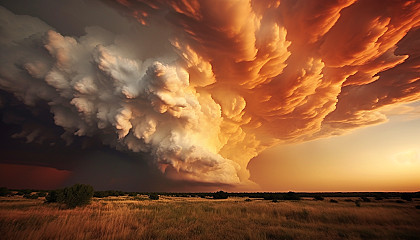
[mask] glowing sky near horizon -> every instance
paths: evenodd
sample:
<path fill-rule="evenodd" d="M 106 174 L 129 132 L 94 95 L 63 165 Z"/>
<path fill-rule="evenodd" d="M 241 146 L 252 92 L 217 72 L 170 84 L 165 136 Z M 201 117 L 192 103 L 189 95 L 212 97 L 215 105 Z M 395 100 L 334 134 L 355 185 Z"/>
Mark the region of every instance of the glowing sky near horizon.
<path fill-rule="evenodd" d="M 350 134 L 311 141 L 303 143 L 277 146 L 264 152 L 250 163 L 251 179 L 259 182 L 261 188 L 266 191 L 369 191 L 418 191 L 420 180 L 420 127 L 420 116 L 418 111 L 415 115 L 392 116 L 390 122 L 356 130 Z"/>
<path fill-rule="evenodd" d="M 267 0 L 157 0 L 65 1 L 61 4 L 52 3 L 58 14 L 52 15 L 37 8 L 13 6 L 26 15 L 0 7 L 0 52 L 0 87 L 2 95 L 3 121 L 23 127 L 13 137 L 27 142 L 53 145 L 60 141 L 70 146 L 76 142 L 94 142 L 127 153 L 145 153 L 150 156 L 149 163 L 171 181 L 227 185 L 239 190 L 299 190 L 303 191 L 414 190 L 420 188 L 420 141 L 418 135 L 420 127 L 420 3 L 416 1 L 387 1 L 327 0 L 323 1 Z M 21 107 L 28 111 L 24 117 L 9 113 Z M 49 0 L 41 0 L 39 5 L 48 4 Z M 85 9 L 75 14 L 75 9 Z"/>

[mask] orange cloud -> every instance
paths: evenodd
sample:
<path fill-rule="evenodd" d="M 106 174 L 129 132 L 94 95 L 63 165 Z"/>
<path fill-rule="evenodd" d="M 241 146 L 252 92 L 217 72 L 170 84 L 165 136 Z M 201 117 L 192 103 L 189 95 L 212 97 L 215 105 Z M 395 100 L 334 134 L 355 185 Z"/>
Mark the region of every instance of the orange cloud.
<path fill-rule="evenodd" d="M 221 153 L 229 158 L 234 158 L 237 153 L 245 151 L 241 147 L 254 142 L 249 149 L 253 149 L 247 158 L 241 154 L 241 159 L 247 159 L 274 141 L 295 141 L 333 134 L 340 134 L 350 129 L 386 121 L 386 116 L 374 110 L 386 105 L 403 101 L 410 101 L 418 99 L 418 88 L 413 79 L 407 79 L 407 85 L 400 80 L 391 81 L 391 75 L 411 72 L 407 67 L 412 61 L 410 57 L 418 50 L 413 43 L 414 39 L 406 40 L 414 49 L 402 54 L 397 43 L 412 29 L 419 25 L 420 4 L 415 2 L 375 1 L 318 1 L 309 3 L 302 1 L 220 1 L 195 1 L 190 4 L 183 1 L 159 1 L 161 9 L 171 9 L 168 18 L 178 29 L 176 46 L 182 52 L 193 52 L 195 57 L 206 63 L 208 71 L 207 76 L 214 76 L 211 86 L 198 92 L 208 92 L 222 108 L 223 128 L 219 135 L 229 139 Z M 232 121 L 231 112 L 238 109 L 236 121 Z M 245 108 L 235 108 L 240 98 Z M 194 66 L 189 70 L 194 73 Z"/>

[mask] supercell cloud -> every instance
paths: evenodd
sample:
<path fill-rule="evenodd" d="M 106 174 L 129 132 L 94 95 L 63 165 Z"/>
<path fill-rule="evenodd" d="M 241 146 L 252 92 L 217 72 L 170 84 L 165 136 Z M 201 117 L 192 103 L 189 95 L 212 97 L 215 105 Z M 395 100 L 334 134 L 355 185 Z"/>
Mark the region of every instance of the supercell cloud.
<path fill-rule="evenodd" d="M 298 142 L 345 133 L 352 129 L 386 121 L 388 117 L 379 110 L 386 106 L 420 100 L 420 3 L 416 1 L 301 1 L 289 0 L 277 1 L 257 0 L 147 1 L 121 0 L 98 2 L 98 11 L 105 9 L 120 14 L 120 21 L 126 24 L 118 31 L 111 27 L 86 24 L 83 34 L 65 34 L 56 29 L 53 22 L 46 22 L 36 17 L 16 14 L 4 7 L 0 7 L 0 89 L 12 95 L 35 113 L 39 109 L 47 107 L 55 124 L 63 129 L 60 137 L 68 144 L 82 136 L 100 139 L 101 143 L 122 151 L 145 152 L 153 155 L 153 164 L 171 179 L 214 183 L 249 184 L 248 162 L 266 148 L 281 143 Z M 44 137 L 39 127 L 32 127 L 14 135 L 32 141 L 40 141 Z"/>

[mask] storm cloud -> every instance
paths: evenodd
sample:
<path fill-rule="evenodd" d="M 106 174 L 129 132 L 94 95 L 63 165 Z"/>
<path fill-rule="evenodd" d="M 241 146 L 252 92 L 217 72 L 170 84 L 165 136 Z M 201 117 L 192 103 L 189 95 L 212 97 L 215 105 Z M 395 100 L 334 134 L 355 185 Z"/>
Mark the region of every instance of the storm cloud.
<path fill-rule="evenodd" d="M 0 41 L 0 89 L 15 98 L 35 115 L 37 111 L 46 110 L 54 124 L 62 130 L 60 138 L 69 145 L 81 138 L 94 139 L 117 150 L 151 154 L 150 162 L 170 179 L 186 181 L 245 185 L 250 184 L 247 166 L 249 161 L 271 145 L 299 142 L 346 133 L 353 129 L 387 121 L 387 116 L 380 110 L 386 106 L 414 101 L 420 98 L 419 50 L 420 3 L 413 1 L 273 1 L 247 0 L 217 1 L 148 1 L 120 0 L 89 3 L 93 12 L 82 10 L 80 19 L 64 19 L 68 22 L 55 23 L 51 16 L 38 12 L 32 16 L 18 14 L 5 8 L 0 9 L 1 36 Z M 25 138 L 29 143 L 44 138 L 51 125 L 27 125 L 25 129 L 14 136 Z M 88 3 L 78 1 L 64 4 L 71 7 L 67 13 Z M 116 20 L 103 22 L 85 19 L 104 19 L 104 13 Z M 121 28 L 114 26 L 117 21 Z"/>

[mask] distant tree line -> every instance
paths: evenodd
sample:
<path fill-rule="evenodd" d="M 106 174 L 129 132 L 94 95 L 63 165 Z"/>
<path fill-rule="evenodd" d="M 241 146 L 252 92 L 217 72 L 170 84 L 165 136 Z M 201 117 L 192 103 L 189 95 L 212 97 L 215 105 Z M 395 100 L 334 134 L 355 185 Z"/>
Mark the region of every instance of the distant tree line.
<path fill-rule="evenodd" d="M 220 199 L 219 196 L 228 197 L 233 197 L 256 198 L 270 200 L 298 200 L 302 198 L 311 198 L 315 200 L 324 200 L 324 198 L 372 198 L 376 200 L 381 200 L 391 198 L 400 198 L 404 200 L 408 200 L 414 198 L 420 198 L 420 192 L 407 193 L 393 192 L 315 192 L 311 193 L 301 192 L 236 192 L 229 192 L 219 191 L 217 192 L 199 192 L 193 193 L 183 192 L 158 192 L 157 194 L 164 196 L 179 197 L 192 197 L 211 198 Z M 139 192 L 138 194 L 143 195 L 147 195 L 151 193 L 143 193 Z"/>
<path fill-rule="evenodd" d="M 26 198 L 33 199 L 41 197 L 46 197 L 48 203 L 53 201 L 65 203 L 64 198 L 73 194 L 70 192 L 85 191 L 83 194 L 97 198 L 103 198 L 113 196 L 128 196 L 135 197 L 139 195 L 149 196 L 149 199 L 157 199 L 161 196 L 178 197 L 194 197 L 218 199 L 226 199 L 230 197 L 240 197 L 252 199 L 256 198 L 275 201 L 282 200 L 299 200 L 302 198 L 312 198 L 315 200 L 321 201 L 325 198 L 351 198 L 358 197 L 360 201 L 365 202 L 372 201 L 369 199 L 381 200 L 389 198 L 400 198 L 406 201 L 410 201 L 414 198 L 420 198 L 420 192 L 407 193 L 393 192 L 318 192 L 314 193 L 296 192 L 228 192 L 221 191 L 213 192 L 197 192 L 193 193 L 185 192 L 127 192 L 115 190 L 98 191 L 94 191 L 90 185 L 77 184 L 71 187 L 49 191 L 30 189 L 8 189 L 4 187 L 0 188 L 0 196 L 20 195 Z"/>
<path fill-rule="evenodd" d="M 40 197 L 44 197 L 46 196 L 48 191 L 47 190 L 43 190 L 25 189 L 16 190 L 14 189 L 9 189 L 5 187 L 0 187 L 0 196 L 23 196 L 24 198 L 31 199 L 36 199 Z"/>
<path fill-rule="evenodd" d="M 93 197 L 102 198 L 112 196 L 118 197 L 119 196 L 123 196 L 127 194 L 126 192 L 113 190 L 108 190 L 106 191 L 95 191 Z"/>

